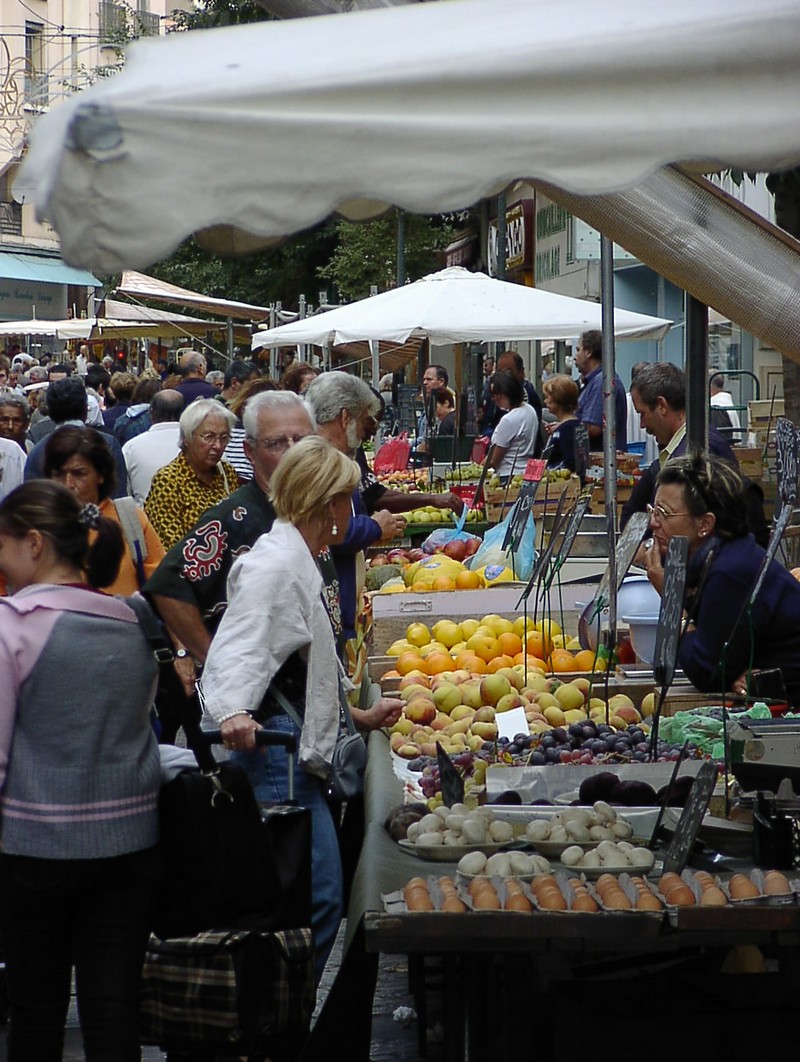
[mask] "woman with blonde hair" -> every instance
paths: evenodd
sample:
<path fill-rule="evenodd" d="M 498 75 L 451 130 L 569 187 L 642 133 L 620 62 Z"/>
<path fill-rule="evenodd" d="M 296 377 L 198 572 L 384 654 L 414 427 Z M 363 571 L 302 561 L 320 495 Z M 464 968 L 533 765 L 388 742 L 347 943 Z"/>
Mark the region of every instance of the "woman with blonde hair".
<path fill-rule="evenodd" d="M 299 754 L 295 774 L 295 793 L 299 803 L 310 809 L 312 817 L 312 917 L 319 978 L 336 935 L 342 906 L 342 872 L 334 823 L 325 798 L 339 726 L 339 684 L 341 673 L 332 630 L 323 599 L 323 583 L 316 559 L 322 548 L 343 541 L 351 514 L 351 495 L 360 480 L 359 466 L 319 436 L 309 436 L 289 448 L 270 480 L 270 494 L 277 517 L 272 529 L 232 566 L 228 581 L 228 606 L 208 653 L 201 687 L 207 713 L 220 728 L 225 742 L 247 770 L 259 802 L 284 803 L 289 792 L 286 753 L 280 748 L 255 749 L 254 731 L 263 725 L 299 734 Z M 277 687 L 303 722 L 300 729 L 271 691 Z"/>

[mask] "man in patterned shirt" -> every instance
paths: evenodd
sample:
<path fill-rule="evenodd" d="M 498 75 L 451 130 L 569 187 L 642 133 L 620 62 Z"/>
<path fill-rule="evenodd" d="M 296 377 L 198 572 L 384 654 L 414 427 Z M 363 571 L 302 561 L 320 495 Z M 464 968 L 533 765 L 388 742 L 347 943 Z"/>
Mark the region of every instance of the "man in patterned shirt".
<path fill-rule="evenodd" d="M 244 409 L 245 452 L 253 467 L 254 478 L 200 516 L 185 536 L 172 546 L 145 588 L 165 622 L 189 654 L 176 660 L 176 668 L 187 691 L 194 689 L 195 662 L 202 664 L 227 603 L 227 578 L 235 558 L 249 550 L 260 536 L 271 528 L 275 514 L 267 495 L 269 481 L 282 457 L 294 443 L 315 432 L 315 426 L 303 401 L 292 393 L 274 391 L 255 395 Z"/>

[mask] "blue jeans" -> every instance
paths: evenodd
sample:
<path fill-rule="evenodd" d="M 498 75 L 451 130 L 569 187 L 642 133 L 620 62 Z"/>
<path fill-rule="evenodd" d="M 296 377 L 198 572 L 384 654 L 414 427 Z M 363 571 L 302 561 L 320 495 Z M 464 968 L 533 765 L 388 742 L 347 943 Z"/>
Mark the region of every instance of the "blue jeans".
<path fill-rule="evenodd" d="M 295 798 L 298 804 L 310 810 L 312 822 L 312 928 L 315 942 L 317 984 L 320 979 L 335 939 L 342 914 L 343 883 L 341 862 L 336 831 L 322 781 L 304 770 L 295 762 Z M 283 803 L 288 797 L 288 763 L 286 751 L 281 747 L 268 746 L 254 751 L 233 753 L 231 758 L 245 769 L 258 801 L 264 804 Z M 270 718 L 265 725 L 267 729 L 300 733 L 288 715 L 282 714 Z"/>

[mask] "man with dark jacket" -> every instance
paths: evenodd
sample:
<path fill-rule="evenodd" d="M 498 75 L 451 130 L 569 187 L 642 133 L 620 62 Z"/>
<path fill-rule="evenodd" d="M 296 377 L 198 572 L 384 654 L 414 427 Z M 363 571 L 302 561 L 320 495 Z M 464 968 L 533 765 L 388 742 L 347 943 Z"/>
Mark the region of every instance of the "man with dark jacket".
<path fill-rule="evenodd" d="M 633 513 L 644 511 L 654 498 L 658 474 L 668 459 L 686 454 L 686 379 L 683 371 L 671 363 L 646 364 L 636 375 L 631 385 L 631 397 L 644 429 L 655 438 L 659 448 L 659 456 L 643 473 L 621 511 L 620 525 L 623 529 Z M 758 542 L 763 545 L 769 534 L 763 512 L 763 495 L 758 485 L 746 480 L 748 499 L 748 523 Z M 728 462 L 738 469 L 738 461 L 728 442 L 715 428 L 709 426 L 708 441 L 708 452 Z"/>
<path fill-rule="evenodd" d="M 217 398 L 219 393 L 216 388 L 206 382 L 207 365 L 205 357 L 197 351 L 187 351 L 180 357 L 179 368 L 183 376 L 182 382 L 175 389 L 184 396 L 185 407 L 198 398 Z"/>

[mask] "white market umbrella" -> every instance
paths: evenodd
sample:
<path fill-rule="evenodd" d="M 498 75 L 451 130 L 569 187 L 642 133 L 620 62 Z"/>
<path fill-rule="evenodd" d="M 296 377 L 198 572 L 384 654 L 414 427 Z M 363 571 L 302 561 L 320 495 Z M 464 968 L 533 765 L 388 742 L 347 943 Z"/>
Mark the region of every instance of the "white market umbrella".
<path fill-rule="evenodd" d="M 123 71 L 64 102 L 36 122 L 29 154 L 13 193 L 56 227 L 66 262 L 105 273 L 143 267 L 168 255 L 188 234 L 221 226 L 234 244 L 243 231 L 261 237 L 281 237 L 318 222 L 336 210 L 352 218 L 375 216 L 391 204 L 419 213 L 461 209 L 525 176 L 584 194 L 624 190 L 671 161 L 704 168 L 779 169 L 800 163 L 799 54 L 800 6 L 796 0 L 619 0 L 603 5 L 593 0 L 449 0 L 442 2 L 183 33 L 133 44 Z"/>
<path fill-rule="evenodd" d="M 427 338 L 433 346 L 464 342 L 503 341 L 508 342 L 576 338 L 586 329 L 601 329 L 601 305 L 491 278 L 459 267 L 451 267 L 409 284 L 324 313 L 256 333 L 252 341 L 253 349 L 308 343 L 326 348 L 355 341 L 391 341 L 401 344 L 410 338 Z M 615 308 L 615 335 L 621 339 L 663 339 L 672 321 Z"/>

